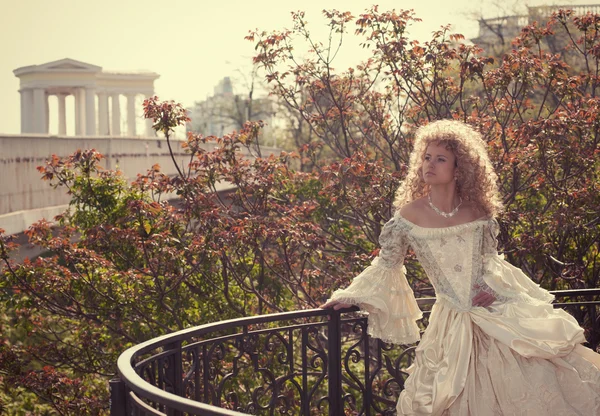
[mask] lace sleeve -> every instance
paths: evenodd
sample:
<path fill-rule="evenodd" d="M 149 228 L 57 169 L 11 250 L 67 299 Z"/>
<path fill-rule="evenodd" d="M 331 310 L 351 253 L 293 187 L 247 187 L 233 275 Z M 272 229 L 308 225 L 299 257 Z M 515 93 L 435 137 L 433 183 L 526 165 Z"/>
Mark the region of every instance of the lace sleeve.
<path fill-rule="evenodd" d="M 489 221 L 483 229 L 482 246 L 482 255 L 484 266 L 485 264 L 485 259 L 489 256 L 497 256 L 498 254 L 497 250 L 498 244 L 497 237 L 499 233 L 499 226 L 496 219 L 492 218 Z M 485 292 L 495 297 L 497 301 L 505 302 L 507 298 L 501 295 L 496 291 L 490 287 L 484 278 L 485 269 L 484 267 L 484 272 L 475 278 L 472 288 L 472 298 L 481 292 Z"/>
<path fill-rule="evenodd" d="M 484 228 L 483 242 L 483 246 L 482 251 L 484 255 L 497 255 L 498 251 L 498 238 L 500 228 L 498 223 L 495 218 L 491 218 Z"/>
<path fill-rule="evenodd" d="M 553 300 L 554 296 L 534 282 L 519 269 L 506 261 L 503 255 L 499 255 L 497 249 L 497 236 L 499 232 L 499 227 L 496 219 L 491 219 L 488 226 L 485 231 L 482 250 L 483 254 L 483 270 L 482 279 L 485 283 L 487 287 L 491 288 L 497 295 L 496 298 L 505 301 L 511 300 L 520 301 L 532 304 L 547 303 Z"/>
<path fill-rule="evenodd" d="M 408 246 L 408 242 L 400 221 L 396 218 L 392 218 L 384 227 L 379 238 L 381 249 L 379 254 L 367 268 L 355 278 L 347 288 L 338 290 L 333 293 L 331 300 L 357 305 L 369 313 L 368 322 L 368 331 L 370 335 L 388 342 L 399 344 L 407 344 L 417 342 L 420 338 L 420 331 L 415 321 L 422 318 L 422 313 L 417 304 L 411 289 L 406 278 L 403 262 Z"/>

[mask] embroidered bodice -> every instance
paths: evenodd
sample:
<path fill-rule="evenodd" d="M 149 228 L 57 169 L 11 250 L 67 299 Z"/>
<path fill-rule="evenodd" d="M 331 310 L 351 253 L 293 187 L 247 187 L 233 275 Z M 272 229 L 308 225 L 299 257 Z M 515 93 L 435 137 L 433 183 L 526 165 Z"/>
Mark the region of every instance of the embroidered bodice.
<path fill-rule="evenodd" d="M 446 300 L 459 310 L 467 311 L 472 308 L 472 300 L 480 291 L 485 291 L 499 297 L 485 282 L 483 278 L 483 259 L 486 254 L 497 255 L 496 233 L 498 224 L 495 220 L 484 219 L 461 225 L 442 228 L 425 228 L 413 224 L 401 217 L 396 217 L 388 224 L 386 232 L 381 235 L 379 244 L 386 249 L 382 254 L 388 267 L 396 267 L 398 262 L 403 262 L 408 245 L 412 247 L 435 290 L 437 298 L 442 298 Z"/>
<path fill-rule="evenodd" d="M 437 299 L 445 301 L 455 309 L 465 312 L 482 307 L 472 305 L 472 300 L 481 290 L 493 294 L 498 302 L 509 302 L 546 303 L 552 300 L 552 295 L 534 283 L 517 268 L 506 262 L 497 252 L 498 222 L 492 218 L 486 218 L 460 225 L 441 228 L 425 228 L 412 223 L 397 214 L 384 227 L 379 239 L 381 247 L 379 255 L 368 268 L 355 278 L 349 287 L 334 292 L 331 299 L 358 305 L 369 313 L 369 334 L 390 342 L 403 343 L 414 342 L 419 339 L 419 330 L 415 321 L 423 317 L 405 276 L 404 259 L 408 246 L 412 247 L 435 290 Z"/>

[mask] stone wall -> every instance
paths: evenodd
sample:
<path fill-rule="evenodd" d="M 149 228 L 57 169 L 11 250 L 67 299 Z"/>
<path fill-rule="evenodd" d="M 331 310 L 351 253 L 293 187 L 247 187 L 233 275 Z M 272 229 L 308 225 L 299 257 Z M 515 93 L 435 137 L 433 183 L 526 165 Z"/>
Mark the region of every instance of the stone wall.
<path fill-rule="evenodd" d="M 42 218 L 50 220 L 65 209 L 71 199 L 63 186 L 53 190 L 47 181 L 43 181 L 37 167 L 45 164 L 46 160 L 54 154 L 61 157 L 70 155 L 78 149 L 95 149 L 104 155 L 103 166 L 108 169 L 120 169 L 128 179 L 134 179 L 138 173 L 144 173 L 153 165 L 157 163 L 161 166 L 163 172 L 174 175 L 176 170 L 171 159 L 166 140 L 162 138 L 131 138 L 83 137 L 36 135 L 0 135 L 0 177 L 2 181 L 0 187 L 0 226 L 8 235 L 24 231 L 34 222 Z M 172 141 L 173 150 L 181 163 L 188 163 L 189 157 L 182 152 L 181 141 Z M 262 149 L 268 153 L 277 149 Z"/>

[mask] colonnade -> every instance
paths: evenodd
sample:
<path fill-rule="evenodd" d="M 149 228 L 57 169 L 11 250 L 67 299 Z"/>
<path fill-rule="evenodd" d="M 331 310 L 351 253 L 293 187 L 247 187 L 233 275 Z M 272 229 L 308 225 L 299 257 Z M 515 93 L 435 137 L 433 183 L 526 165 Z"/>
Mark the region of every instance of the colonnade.
<path fill-rule="evenodd" d="M 124 135 L 131 137 L 141 136 L 153 136 L 152 121 L 146 119 L 144 132 L 136 132 L 137 121 L 142 117 L 142 107 L 136 105 L 136 98 L 140 95 L 146 98 L 154 95 L 154 81 L 160 77 L 157 73 L 144 71 L 131 72 L 115 71 L 103 71 L 102 67 L 68 58 L 39 65 L 31 65 L 18 68 L 12 72 L 20 79 L 21 111 L 21 132 L 25 134 L 49 134 L 50 118 L 58 123 L 58 135 L 67 135 L 67 96 L 74 96 L 73 115 L 68 118 L 74 120 L 74 132 L 76 136 L 107 136 L 118 137 Z M 58 111 L 50 111 L 49 96 L 57 96 Z M 121 118 L 122 110 L 126 115 L 126 132 L 122 133 Z M 121 107 L 121 96 L 126 96 L 126 106 Z"/>
<path fill-rule="evenodd" d="M 127 120 L 127 128 L 126 135 L 132 137 L 137 135 L 136 121 L 141 115 L 141 110 L 136 108 L 136 100 L 138 93 L 131 92 L 123 93 L 113 91 L 99 90 L 93 87 L 71 87 L 60 89 L 53 87 L 52 89 L 42 88 L 21 88 L 21 133 L 27 133 L 48 134 L 50 113 L 48 99 L 52 94 L 58 98 L 58 135 L 66 135 L 67 127 L 67 120 L 66 97 L 70 95 L 74 96 L 74 106 L 75 136 L 121 136 L 121 107 L 120 98 L 123 94 L 127 100 L 126 110 Z M 153 136 L 151 120 L 146 120 L 144 136 Z M 145 97 L 153 96 L 152 92 L 139 93 Z M 96 96 L 98 105 L 96 110 Z"/>

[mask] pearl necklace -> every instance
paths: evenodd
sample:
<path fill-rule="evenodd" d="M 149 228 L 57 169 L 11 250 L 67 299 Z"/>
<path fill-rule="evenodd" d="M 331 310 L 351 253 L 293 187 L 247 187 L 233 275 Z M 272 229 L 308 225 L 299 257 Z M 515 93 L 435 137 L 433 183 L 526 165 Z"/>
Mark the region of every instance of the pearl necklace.
<path fill-rule="evenodd" d="M 443 217 L 448 218 L 452 217 L 457 214 L 458 211 L 463 201 L 461 197 L 458 205 L 451 212 L 447 213 L 439 209 L 432 203 L 431 196 L 432 195 L 428 194 L 428 202 L 430 207 L 438 214 Z"/>

